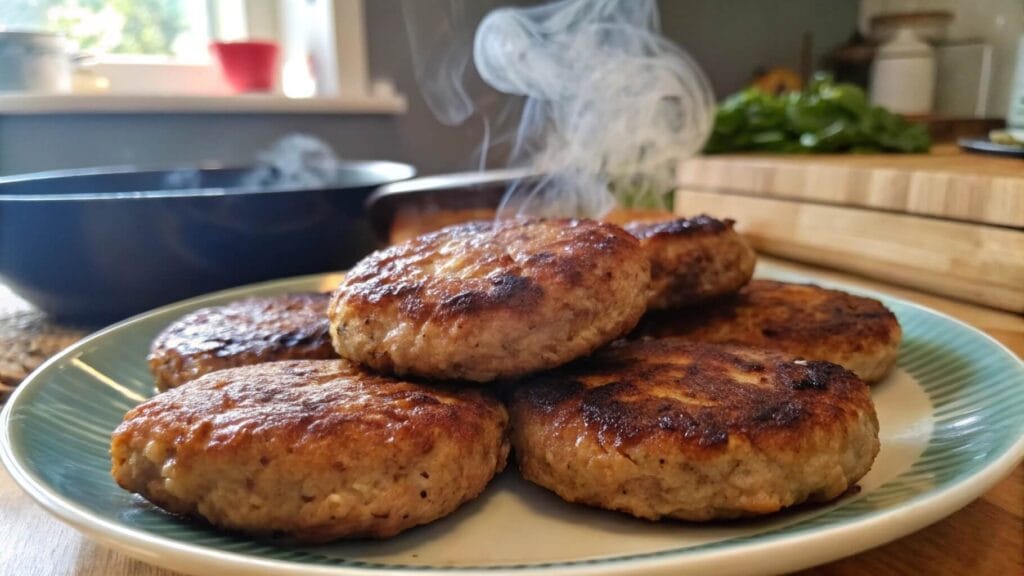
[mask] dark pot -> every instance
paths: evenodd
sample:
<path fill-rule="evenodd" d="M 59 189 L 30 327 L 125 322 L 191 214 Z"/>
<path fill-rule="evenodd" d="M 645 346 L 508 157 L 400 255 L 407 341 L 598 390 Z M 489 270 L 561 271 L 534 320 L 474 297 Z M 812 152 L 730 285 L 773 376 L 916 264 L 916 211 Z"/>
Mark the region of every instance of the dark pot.
<path fill-rule="evenodd" d="M 388 162 L 350 162 L 340 168 L 337 186 L 327 189 L 279 190 L 246 190 L 239 187 L 245 168 L 225 168 L 177 171 L 139 171 L 131 169 L 78 170 L 0 178 L 0 278 L 22 297 L 57 318 L 90 323 L 107 322 L 193 295 L 261 280 L 347 268 L 376 246 L 363 206 L 368 196 L 381 185 L 411 177 L 416 172 L 411 166 Z"/>

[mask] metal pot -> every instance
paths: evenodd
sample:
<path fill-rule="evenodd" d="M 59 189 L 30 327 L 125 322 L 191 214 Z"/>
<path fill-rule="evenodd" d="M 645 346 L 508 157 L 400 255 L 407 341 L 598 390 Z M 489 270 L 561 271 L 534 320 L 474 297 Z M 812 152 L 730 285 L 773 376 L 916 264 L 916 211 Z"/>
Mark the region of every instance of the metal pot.
<path fill-rule="evenodd" d="M 54 93 L 70 92 L 71 88 L 71 61 L 64 38 L 56 34 L 40 32 L 0 31 L 0 91 Z"/>

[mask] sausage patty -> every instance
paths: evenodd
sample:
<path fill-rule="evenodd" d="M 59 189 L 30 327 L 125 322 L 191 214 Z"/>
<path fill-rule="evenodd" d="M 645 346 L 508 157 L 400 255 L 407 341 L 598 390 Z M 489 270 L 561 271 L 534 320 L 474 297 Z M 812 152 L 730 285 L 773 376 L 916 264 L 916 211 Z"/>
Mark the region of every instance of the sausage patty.
<path fill-rule="evenodd" d="M 732 220 L 719 220 L 706 215 L 696 217 L 663 221 L 635 221 L 625 225 L 626 230 L 638 238 L 651 263 L 651 291 L 648 304 L 649 309 L 662 309 L 689 306 L 735 292 L 750 280 L 756 263 L 756 254 L 734 230 Z"/>
<path fill-rule="evenodd" d="M 753 280 L 735 298 L 727 298 L 713 304 L 681 310 L 668 310 L 647 314 L 635 334 L 641 336 L 666 337 L 680 337 L 701 342 L 735 344 L 777 350 L 809 359 L 829 361 L 841 365 L 854 372 L 867 382 L 876 382 L 884 378 L 897 359 L 902 333 L 895 315 L 877 300 L 811 285 L 795 284 L 764 280 Z"/>
<path fill-rule="evenodd" d="M 148 359 L 158 389 L 163 390 L 175 387 L 207 373 L 225 368 L 290 359 L 328 359 L 337 357 L 331 343 L 326 312 L 329 295 L 317 293 L 297 293 L 278 296 L 249 298 L 192 312 L 171 324 L 154 339 Z"/>
<path fill-rule="evenodd" d="M 431 387 L 368 373 L 343 360 L 299 360 L 233 368 L 211 373 L 153 398 L 128 412 L 111 439 L 112 473 L 118 484 L 173 513 L 202 517 L 215 526 L 259 536 L 280 536 L 300 542 L 323 542 L 342 537 L 387 537 L 444 516 L 480 493 L 496 473 L 504 468 L 508 451 L 506 411 L 500 403 L 479 391 Z"/>
<path fill-rule="evenodd" d="M 497 223 L 477 222 L 452 226 L 369 255 L 350 271 L 334 294 L 329 310 L 334 346 L 341 356 L 383 372 L 443 379 L 462 379 L 480 382 L 519 376 L 557 366 L 586 354 L 632 329 L 644 311 L 651 268 L 637 240 L 618 226 L 587 220 L 544 220 L 514 219 Z"/>
<path fill-rule="evenodd" d="M 651 520 L 670 518 L 698 521 L 768 514 L 805 501 L 830 501 L 843 493 L 869 470 L 879 449 L 877 418 L 868 387 L 852 373 L 831 363 L 801 360 L 775 352 L 700 344 L 674 339 L 619 342 L 593 356 L 557 370 L 530 378 L 510 394 L 514 449 L 523 477 L 558 494 L 565 500 L 618 511 Z"/>

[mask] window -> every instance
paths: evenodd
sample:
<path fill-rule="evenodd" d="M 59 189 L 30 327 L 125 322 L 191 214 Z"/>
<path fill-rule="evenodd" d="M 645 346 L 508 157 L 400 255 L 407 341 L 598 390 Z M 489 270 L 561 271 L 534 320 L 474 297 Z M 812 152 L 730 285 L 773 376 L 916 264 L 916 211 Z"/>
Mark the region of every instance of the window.
<path fill-rule="evenodd" d="M 40 29 L 60 33 L 68 38 L 78 52 L 100 57 L 111 55 L 129 55 L 187 62 L 206 62 L 209 36 L 206 0 L 6 0 L 0 11 L 0 20 L 8 29 Z"/>
<path fill-rule="evenodd" d="M 166 96 L 225 96 L 231 93 L 209 51 L 210 40 L 260 39 L 278 42 L 282 84 L 274 97 L 315 96 L 325 102 L 311 104 L 315 110 L 330 109 L 332 100 L 340 112 L 347 109 L 398 112 L 405 110 L 405 101 L 388 80 L 371 80 L 368 68 L 363 0 L 0 0 L 0 29 L 53 31 L 67 36 L 92 72 L 105 80 L 114 96 L 141 96 L 165 98 L 163 102 L 132 107 L 187 106 L 183 99 L 172 105 L 166 102 Z M 0 112 L 5 112 L 3 98 L 13 103 L 19 97 L 1 96 Z M 110 102 L 99 105 L 106 110 L 122 104 Z M 195 98 L 191 105 L 201 108 L 207 105 Z M 248 97 L 245 106 L 261 106 Z M 266 105 L 278 111 L 279 105 L 268 101 Z M 209 105 L 222 110 L 222 102 Z"/>

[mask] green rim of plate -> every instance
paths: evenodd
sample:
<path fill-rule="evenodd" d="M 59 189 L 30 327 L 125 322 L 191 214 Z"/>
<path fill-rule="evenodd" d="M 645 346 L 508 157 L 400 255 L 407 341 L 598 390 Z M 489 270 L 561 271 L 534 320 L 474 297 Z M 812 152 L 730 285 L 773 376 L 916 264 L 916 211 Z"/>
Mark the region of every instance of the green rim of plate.
<path fill-rule="evenodd" d="M 188 311 L 245 296 L 317 289 L 324 276 L 318 275 L 265 283 L 224 291 L 158 309 L 100 331 L 53 358 L 22 383 L 0 417 L 0 456 L 18 483 L 42 505 L 76 527 L 100 526 L 125 538 L 135 538 L 147 544 L 207 555 L 237 555 L 247 561 L 254 559 L 300 565 L 415 572 L 516 571 L 604 566 L 624 568 L 631 563 L 680 559 L 714 551 L 793 541 L 830 527 L 877 524 L 896 514 L 929 507 L 928 516 L 889 536 L 906 534 L 957 510 L 1008 474 L 1024 455 L 1024 363 L 994 339 L 948 316 L 889 296 L 831 283 L 838 288 L 879 298 L 897 315 L 905 333 L 898 365 L 918 381 L 933 404 L 933 432 L 925 450 L 909 470 L 861 497 L 848 499 L 811 518 L 767 532 L 712 543 L 648 553 L 545 563 L 444 567 L 378 563 L 336 558 L 305 549 L 271 544 L 222 533 L 198 523 L 186 522 L 141 504 L 117 487 L 109 473 L 109 435 L 129 408 L 152 393 L 152 381 L 142 357 L 156 331 Z M 78 358 L 99 352 L 121 355 L 117 382 L 84 378 Z M 114 338 L 139 343 L 135 348 L 113 351 L 103 345 Z M 789 274 L 769 274 L 777 279 L 808 282 L 807 278 Z M 878 538 L 859 549 L 885 541 Z"/>

